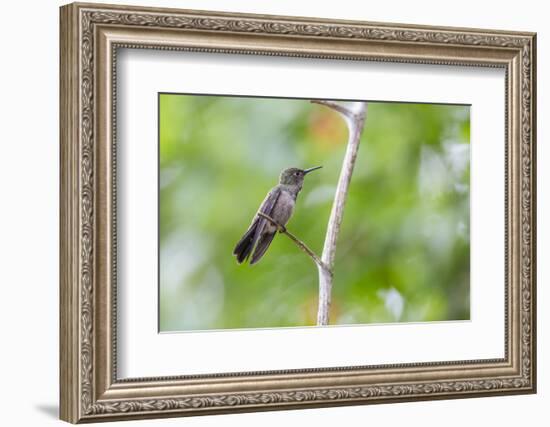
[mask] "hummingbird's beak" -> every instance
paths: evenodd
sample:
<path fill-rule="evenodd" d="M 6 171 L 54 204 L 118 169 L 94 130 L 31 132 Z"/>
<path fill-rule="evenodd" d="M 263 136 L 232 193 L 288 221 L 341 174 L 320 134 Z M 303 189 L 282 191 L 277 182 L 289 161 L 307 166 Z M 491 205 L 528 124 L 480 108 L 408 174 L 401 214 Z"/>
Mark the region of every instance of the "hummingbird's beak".
<path fill-rule="evenodd" d="M 322 168 L 322 166 L 316 166 L 318 167 L 313 167 L 305 170 L 303 171 L 304 175 L 309 173 L 315 170 Z"/>

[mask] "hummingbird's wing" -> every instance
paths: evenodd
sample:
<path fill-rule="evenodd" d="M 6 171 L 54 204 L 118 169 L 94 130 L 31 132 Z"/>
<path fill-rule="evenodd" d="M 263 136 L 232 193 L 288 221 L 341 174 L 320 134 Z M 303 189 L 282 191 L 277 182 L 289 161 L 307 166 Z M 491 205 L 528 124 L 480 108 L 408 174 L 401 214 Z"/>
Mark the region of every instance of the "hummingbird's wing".
<path fill-rule="evenodd" d="M 266 224 L 268 220 L 256 214 L 250 226 L 241 239 L 235 247 L 233 254 L 236 255 L 238 263 L 241 263 L 247 259 L 258 242 L 264 232 Z M 274 187 L 268 194 L 260 206 L 258 212 L 271 216 L 276 203 L 279 198 L 281 191 L 280 187 Z M 273 238 L 272 236 L 267 245 L 267 247 Z M 258 257 L 255 261 L 256 261 L 260 258 Z"/>
<path fill-rule="evenodd" d="M 266 230 L 269 220 L 257 215 L 258 227 L 257 225 L 254 241 L 257 242 L 250 263 L 252 265 L 258 262 L 265 253 L 272 241 L 276 233 L 276 228 L 273 232 L 272 228 Z M 259 211 L 273 218 L 273 212 L 281 194 L 281 189 L 277 187 L 268 194 L 268 195 L 260 207 Z"/>
<path fill-rule="evenodd" d="M 261 234 L 249 264 L 253 265 L 258 262 L 265 253 L 269 247 L 276 233 L 274 230 L 269 232 L 265 232 Z"/>

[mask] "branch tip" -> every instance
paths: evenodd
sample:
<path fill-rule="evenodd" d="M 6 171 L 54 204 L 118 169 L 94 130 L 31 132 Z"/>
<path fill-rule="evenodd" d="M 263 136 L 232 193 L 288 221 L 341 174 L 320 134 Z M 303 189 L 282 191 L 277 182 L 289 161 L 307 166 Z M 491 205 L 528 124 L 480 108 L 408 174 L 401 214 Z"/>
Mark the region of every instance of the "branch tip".
<path fill-rule="evenodd" d="M 353 119 L 356 117 L 356 114 L 350 109 L 340 103 L 334 101 L 326 100 L 312 100 L 309 102 L 316 104 L 322 105 L 335 111 L 336 111 L 344 116 L 348 118 Z"/>

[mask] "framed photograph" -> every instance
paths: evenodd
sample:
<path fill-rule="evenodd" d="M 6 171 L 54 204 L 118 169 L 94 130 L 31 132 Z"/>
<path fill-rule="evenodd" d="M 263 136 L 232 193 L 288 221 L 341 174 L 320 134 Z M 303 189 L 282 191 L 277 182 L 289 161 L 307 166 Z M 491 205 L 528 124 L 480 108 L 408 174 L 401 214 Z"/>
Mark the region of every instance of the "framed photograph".
<path fill-rule="evenodd" d="M 61 154 L 60 417 L 71 423 L 527 393 L 536 391 L 536 252 L 535 111 L 536 39 L 533 33 L 421 26 L 72 3 L 61 8 L 61 51 L 60 116 Z"/>

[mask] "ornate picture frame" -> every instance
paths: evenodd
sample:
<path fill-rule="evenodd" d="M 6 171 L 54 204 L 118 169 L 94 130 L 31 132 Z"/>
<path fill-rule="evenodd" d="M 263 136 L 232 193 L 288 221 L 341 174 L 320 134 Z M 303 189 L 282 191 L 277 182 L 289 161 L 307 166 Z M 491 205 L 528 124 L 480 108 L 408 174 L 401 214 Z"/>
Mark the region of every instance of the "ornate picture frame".
<path fill-rule="evenodd" d="M 60 122 L 61 149 L 60 290 L 60 418 L 71 423 L 298 408 L 529 393 L 536 392 L 536 125 L 536 36 L 532 33 L 344 21 L 76 3 L 61 7 Z M 277 371 L 127 379 L 117 379 L 116 290 L 117 256 L 116 221 L 116 61 L 118 48 L 147 49 L 366 61 L 494 67 L 505 69 L 506 138 L 505 169 L 505 277 L 505 358 L 497 359 Z"/>

